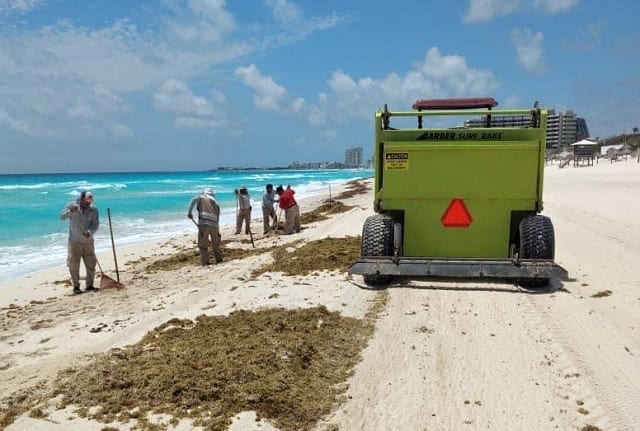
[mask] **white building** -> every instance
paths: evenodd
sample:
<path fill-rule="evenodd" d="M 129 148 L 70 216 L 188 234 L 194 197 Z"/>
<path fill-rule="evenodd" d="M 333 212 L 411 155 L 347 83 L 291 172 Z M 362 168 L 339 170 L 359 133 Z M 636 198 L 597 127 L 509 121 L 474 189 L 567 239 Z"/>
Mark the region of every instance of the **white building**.
<path fill-rule="evenodd" d="M 547 148 L 558 148 L 568 146 L 575 142 L 578 139 L 587 138 L 583 134 L 588 132 L 586 120 L 577 117 L 573 111 L 569 110 L 563 113 L 557 112 L 553 109 L 548 109 L 546 143 Z M 491 127 L 528 127 L 531 123 L 531 115 L 516 115 L 508 116 L 495 115 L 491 117 Z M 473 119 L 465 121 L 465 126 L 470 127 L 484 127 L 487 121 L 486 117 L 483 116 L 479 119 Z M 580 129 L 578 125 L 580 119 Z"/>
<path fill-rule="evenodd" d="M 362 154 L 363 150 L 362 147 L 357 147 L 353 148 L 350 148 L 345 151 L 345 167 L 357 168 L 363 166 Z"/>

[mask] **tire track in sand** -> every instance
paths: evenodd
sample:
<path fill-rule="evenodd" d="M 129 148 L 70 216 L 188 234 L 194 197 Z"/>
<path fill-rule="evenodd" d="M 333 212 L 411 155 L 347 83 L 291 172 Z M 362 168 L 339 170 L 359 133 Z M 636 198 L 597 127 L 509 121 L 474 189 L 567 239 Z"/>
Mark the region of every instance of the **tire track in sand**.
<path fill-rule="evenodd" d="M 581 304 L 579 299 L 569 293 L 554 296 L 533 295 L 528 298 L 533 312 L 539 314 L 551 338 L 560 345 L 567 359 L 561 359 L 561 364 L 571 377 L 572 370 L 577 369 L 581 381 L 586 385 L 586 389 L 574 387 L 574 391 L 580 391 L 577 397 L 589 398 L 593 396 L 599 401 L 606 416 L 612 423 L 616 429 L 627 431 L 635 430 L 640 422 L 640 387 L 629 376 L 638 376 L 640 372 L 640 360 L 630 355 L 622 361 L 616 361 L 611 352 L 624 349 L 628 341 L 626 334 L 620 334 L 614 326 L 607 323 L 606 319 L 597 319 Z M 592 417 L 597 420 L 597 414 Z"/>

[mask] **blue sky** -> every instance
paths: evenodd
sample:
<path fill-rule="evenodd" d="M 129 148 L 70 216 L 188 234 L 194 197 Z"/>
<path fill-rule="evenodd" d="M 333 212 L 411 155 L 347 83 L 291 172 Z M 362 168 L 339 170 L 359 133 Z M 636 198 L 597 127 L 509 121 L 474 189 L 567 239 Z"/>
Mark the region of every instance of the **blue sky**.
<path fill-rule="evenodd" d="M 539 100 L 542 106 L 562 111 L 570 109 L 587 120 L 592 136 L 606 137 L 640 128 L 640 31 L 637 24 L 640 2 L 633 0 L 406 0 L 395 2 L 372 0 L 214 0 L 166 1 L 93 0 L 0 0 L 0 173 L 171 170 L 204 170 L 220 166 L 283 166 L 295 161 L 343 160 L 345 148 L 362 146 L 366 157 L 371 154 L 374 111 L 387 103 L 393 110 L 408 110 L 417 98 L 493 96 L 502 107 L 527 108 Z"/>

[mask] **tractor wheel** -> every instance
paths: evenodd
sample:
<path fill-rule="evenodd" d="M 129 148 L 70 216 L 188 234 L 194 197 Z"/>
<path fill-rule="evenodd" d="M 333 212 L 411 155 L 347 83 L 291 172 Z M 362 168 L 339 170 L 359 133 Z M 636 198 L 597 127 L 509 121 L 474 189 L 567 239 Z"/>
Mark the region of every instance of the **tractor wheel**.
<path fill-rule="evenodd" d="M 548 217 L 540 215 L 532 215 L 524 218 L 519 225 L 520 245 L 520 259 L 546 259 L 553 260 L 555 252 L 554 249 L 554 231 L 552 223 Z M 550 280 L 547 278 L 527 278 L 519 280 L 519 284 L 524 287 L 533 288 L 539 288 L 547 286 Z"/>
<path fill-rule="evenodd" d="M 393 219 L 388 216 L 378 214 L 367 218 L 364 223 L 362 232 L 361 253 L 363 257 L 393 256 Z M 393 277 L 389 275 L 373 274 L 363 275 L 364 281 L 367 285 L 378 287 L 388 284 Z"/>

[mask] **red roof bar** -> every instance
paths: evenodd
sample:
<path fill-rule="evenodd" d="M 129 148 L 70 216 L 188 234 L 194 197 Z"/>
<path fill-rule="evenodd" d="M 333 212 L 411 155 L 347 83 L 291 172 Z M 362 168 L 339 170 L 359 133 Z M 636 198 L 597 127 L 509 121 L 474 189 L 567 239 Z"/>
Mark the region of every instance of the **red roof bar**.
<path fill-rule="evenodd" d="M 491 108 L 497 106 L 498 102 L 493 98 L 488 97 L 484 98 L 461 98 L 439 99 L 418 99 L 413 105 L 413 109 L 420 110 L 451 109 L 462 109 L 485 108 Z"/>

